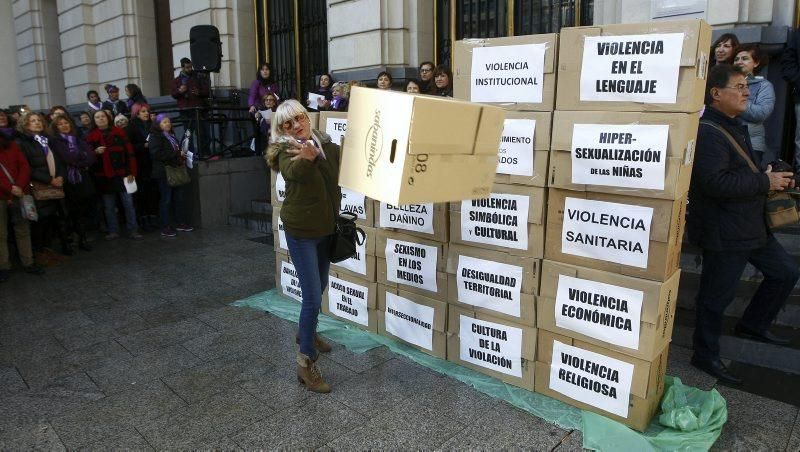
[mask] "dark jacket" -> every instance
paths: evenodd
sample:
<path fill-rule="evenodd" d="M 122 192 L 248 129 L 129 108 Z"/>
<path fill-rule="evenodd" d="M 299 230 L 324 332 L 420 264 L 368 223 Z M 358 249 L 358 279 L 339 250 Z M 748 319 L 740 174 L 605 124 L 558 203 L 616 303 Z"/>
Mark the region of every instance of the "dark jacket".
<path fill-rule="evenodd" d="M 426 81 L 420 79 L 419 83 L 420 93 L 423 94 L 431 94 L 436 90 L 436 86 L 432 77 L 430 80 Z"/>
<path fill-rule="evenodd" d="M 277 83 L 273 82 L 268 84 L 263 82 L 258 78 L 251 83 L 248 98 L 248 106 L 255 106 L 259 108 L 263 108 L 263 104 L 262 97 L 269 93 L 275 94 L 278 100 L 280 100 L 279 87 Z"/>
<path fill-rule="evenodd" d="M 787 46 L 783 53 L 781 64 L 781 70 L 782 76 L 785 80 L 793 85 L 794 98 L 795 102 L 800 102 L 800 29 L 796 29 L 791 35 L 787 43 Z"/>
<path fill-rule="evenodd" d="M 172 97 L 176 99 L 179 108 L 201 107 L 205 105 L 205 101 L 210 95 L 210 81 L 208 77 L 201 77 L 195 72 L 189 75 L 180 74 L 174 79 L 171 93 Z M 180 90 L 180 86 L 184 84 L 187 86 L 187 90 L 181 94 Z M 199 92 L 196 94 L 192 93 L 195 88 Z"/>
<path fill-rule="evenodd" d="M 156 132 L 150 133 L 149 146 L 149 151 L 152 162 L 152 171 L 151 176 L 155 179 L 162 179 L 166 177 L 165 165 L 176 167 L 184 163 L 180 149 L 175 150 L 169 140 L 162 133 Z M 176 138 L 179 143 L 180 139 Z"/>
<path fill-rule="evenodd" d="M 132 146 L 133 146 L 137 164 L 137 179 L 144 180 L 151 178 L 152 170 L 152 161 L 147 140 L 152 121 L 143 121 L 137 117 L 133 117 L 130 121 L 125 131 Z"/>
<path fill-rule="evenodd" d="M 687 230 L 690 242 L 705 249 L 720 251 L 748 250 L 758 248 L 766 242 L 769 232 L 765 219 L 765 205 L 770 184 L 767 174 L 754 172 L 722 133 L 708 125 L 701 124 L 699 128 L 687 210 Z M 749 142 L 747 128 L 734 119 L 728 117 L 711 107 L 707 107 L 702 119 L 719 124 L 735 138 L 739 145 L 753 157 L 754 152 Z"/>
<path fill-rule="evenodd" d="M 0 147 L 0 161 L 14 180 L 14 184 L 26 191 L 30 182 L 30 167 L 24 155 L 15 142 L 9 141 L 6 148 Z M 0 201 L 8 201 L 14 198 L 11 192 L 12 188 L 12 184 L 4 172 L 0 168 Z"/>
<path fill-rule="evenodd" d="M 295 237 L 306 238 L 320 238 L 334 233 L 335 219 L 341 201 L 341 191 L 338 185 L 340 158 L 340 147 L 332 142 L 329 136 L 323 132 L 315 130 L 311 132 L 322 147 L 325 157 L 319 156 L 314 162 L 304 159 L 292 160 L 293 154 L 285 152 L 290 146 L 288 143 L 279 141 L 270 145 L 265 158 L 271 168 L 280 172 L 286 181 L 286 197 L 282 205 L 280 213 L 286 232 Z"/>
<path fill-rule="evenodd" d="M 110 99 L 103 102 L 103 108 L 112 112 L 115 118 L 118 114 L 125 114 L 129 113 L 129 109 L 125 101 L 119 100 L 113 103 Z"/>
<path fill-rule="evenodd" d="M 15 141 L 25 156 L 30 166 L 31 176 L 31 180 L 45 184 L 50 184 L 53 178 L 50 173 L 45 152 L 41 149 L 40 145 L 35 141 L 33 137 L 26 134 L 20 134 Z M 54 153 L 53 155 L 56 169 L 56 177 L 60 176 L 66 178 L 66 172 L 63 163 L 58 155 Z"/>
<path fill-rule="evenodd" d="M 50 149 L 58 156 L 65 166 L 68 173 L 70 167 L 74 167 L 82 171 L 89 169 L 97 160 L 97 155 L 92 149 L 86 141 L 78 137 L 77 142 L 78 152 L 70 152 L 68 141 L 59 135 L 50 137 L 49 142 Z"/>
<path fill-rule="evenodd" d="M 103 154 L 99 155 L 93 168 L 96 178 L 98 189 L 101 193 L 110 194 L 118 192 L 122 190 L 121 178 L 130 175 L 137 176 L 137 164 L 133 148 L 123 130 L 115 126 L 103 131 L 97 128 L 91 130 L 86 139 L 93 151 L 104 145 L 106 149 Z"/>

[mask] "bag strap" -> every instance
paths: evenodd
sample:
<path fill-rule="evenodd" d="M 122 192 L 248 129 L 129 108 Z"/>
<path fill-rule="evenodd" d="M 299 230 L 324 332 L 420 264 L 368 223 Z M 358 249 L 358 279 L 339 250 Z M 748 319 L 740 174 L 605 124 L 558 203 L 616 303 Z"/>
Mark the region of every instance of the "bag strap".
<path fill-rule="evenodd" d="M 761 172 L 752 160 L 752 159 L 749 155 L 741 146 L 730 133 L 721 126 L 713 122 L 706 120 L 701 120 L 700 123 L 714 128 L 723 134 L 741 157 L 745 160 L 753 172 L 757 173 L 761 173 Z"/>
<path fill-rule="evenodd" d="M 10 181 L 12 185 L 16 186 L 16 183 L 14 179 L 4 165 L 0 162 L 0 167 Z"/>

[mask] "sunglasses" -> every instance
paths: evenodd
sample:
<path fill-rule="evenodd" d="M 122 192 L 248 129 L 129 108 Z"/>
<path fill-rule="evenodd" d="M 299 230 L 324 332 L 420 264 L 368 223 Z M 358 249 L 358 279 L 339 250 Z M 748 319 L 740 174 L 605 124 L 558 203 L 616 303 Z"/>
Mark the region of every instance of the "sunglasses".
<path fill-rule="evenodd" d="M 299 114 L 288 120 L 282 123 L 281 125 L 283 129 L 291 129 L 291 128 L 295 122 L 299 124 L 302 124 L 307 118 L 308 117 L 304 114 Z"/>

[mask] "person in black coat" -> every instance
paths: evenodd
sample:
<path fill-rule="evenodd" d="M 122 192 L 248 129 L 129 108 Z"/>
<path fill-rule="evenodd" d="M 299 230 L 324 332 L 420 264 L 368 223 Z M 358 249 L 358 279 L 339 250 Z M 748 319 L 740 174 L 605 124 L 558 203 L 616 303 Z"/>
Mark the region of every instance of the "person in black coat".
<path fill-rule="evenodd" d="M 796 171 L 800 170 L 800 29 L 796 29 L 791 35 L 783 54 L 781 62 L 781 68 L 782 76 L 791 86 L 793 95 L 796 125 L 795 136 L 794 160 L 793 165 Z"/>
<path fill-rule="evenodd" d="M 696 298 L 696 321 L 692 365 L 722 380 L 733 383 L 741 381 L 720 361 L 719 337 L 722 331 L 722 315 L 733 299 L 742 274 L 748 262 L 764 274 L 764 278 L 735 329 L 736 336 L 774 344 L 785 344 L 789 342 L 770 333 L 768 328 L 787 299 L 800 275 L 797 264 L 770 232 L 765 217 L 767 196 L 772 191 L 780 191 L 793 185 L 791 173 L 753 170 L 759 163 L 750 143 L 747 128 L 739 123 L 736 117 L 746 110 L 749 90 L 745 76 L 730 65 L 719 64 L 710 69 L 706 89 L 706 108 L 699 128 L 687 210 L 687 230 L 690 242 L 702 248 L 703 264 L 700 286 Z M 746 159 L 737 149 L 737 145 L 747 155 Z M 736 142 L 730 141 L 725 132 Z"/>
<path fill-rule="evenodd" d="M 119 100 L 119 89 L 116 85 L 108 84 L 104 86 L 104 88 L 110 98 L 103 102 L 103 109 L 110 111 L 113 118 L 120 114 L 125 114 L 129 113 L 129 109 L 125 101 Z"/>
<path fill-rule="evenodd" d="M 54 154 L 62 161 L 66 169 L 66 174 L 64 186 L 67 215 L 67 221 L 71 229 L 70 233 L 75 233 L 78 237 L 78 247 L 84 251 L 91 251 L 92 247 L 88 243 L 85 225 L 83 223 L 84 218 L 88 216 L 91 210 L 96 203 L 96 192 L 93 179 L 89 169 L 96 162 L 96 154 L 85 140 L 80 137 L 76 126 L 69 116 L 63 115 L 56 117 L 50 125 L 49 145 Z"/>
<path fill-rule="evenodd" d="M 158 188 L 156 180 L 152 176 L 152 160 L 150 153 L 148 140 L 152 124 L 150 106 L 145 104 L 139 106 L 136 117 L 132 117 L 125 131 L 135 151 L 137 166 L 137 174 L 136 178 L 138 190 L 134 195 L 134 201 L 140 227 L 145 231 L 154 230 L 158 227 L 157 221 L 158 209 Z"/>
<path fill-rule="evenodd" d="M 18 135 L 15 141 L 25 155 L 31 170 L 31 182 L 40 184 L 44 186 L 63 187 L 66 179 L 66 169 L 60 157 L 51 151 L 48 138 L 45 133 L 45 119 L 41 114 L 33 112 L 26 112 L 21 117 L 17 125 Z M 59 237 L 63 255 L 69 255 L 73 254 L 68 241 L 65 227 L 65 211 L 62 200 L 48 200 L 36 202 L 39 220 L 33 223 L 31 232 L 33 249 L 41 260 L 59 260 L 52 251 L 46 249 L 50 244 L 51 239 L 55 234 Z"/>
<path fill-rule="evenodd" d="M 188 224 L 187 185 L 175 187 L 169 186 L 165 166 L 178 167 L 186 164 L 186 156 L 181 147 L 180 141 L 175 135 L 171 123 L 171 119 L 164 114 L 158 114 L 152 125 L 149 142 L 149 149 L 153 164 L 152 171 L 152 177 L 157 181 L 159 189 L 159 213 L 162 237 L 175 237 L 178 232 L 191 232 L 194 228 Z"/>

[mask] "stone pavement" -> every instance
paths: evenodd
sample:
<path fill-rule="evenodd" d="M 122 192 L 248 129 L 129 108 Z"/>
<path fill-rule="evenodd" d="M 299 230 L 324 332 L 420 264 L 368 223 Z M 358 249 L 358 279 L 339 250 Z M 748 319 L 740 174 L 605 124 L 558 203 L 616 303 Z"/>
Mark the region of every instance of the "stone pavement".
<path fill-rule="evenodd" d="M 81 253 L 41 277 L 14 273 L 10 282 L 0 285 L 0 450 L 45 449 L 317 449 L 485 449 L 516 448 L 565 451 L 581 449 L 581 432 L 566 431 L 380 348 L 359 356 L 336 346 L 320 365 L 333 387 L 331 395 L 310 394 L 297 384 L 294 375 L 294 325 L 259 311 L 228 306 L 231 302 L 274 286 L 274 256 L 271 245 L 252 241 L 258 234 L 230 227 L 181 234 L 177 239 L 163 240 L 152 234 L 142 241 L 97 242 L 95 252 Z M 725 387 L 718 387 L 729 403 L 729 423 L 715 447 L 728 450 L 800 450 L 799 408 Z M 707 390 L 717 382 L 688 366 L 690 351 L 673 345 L 668 372 Z"/>

